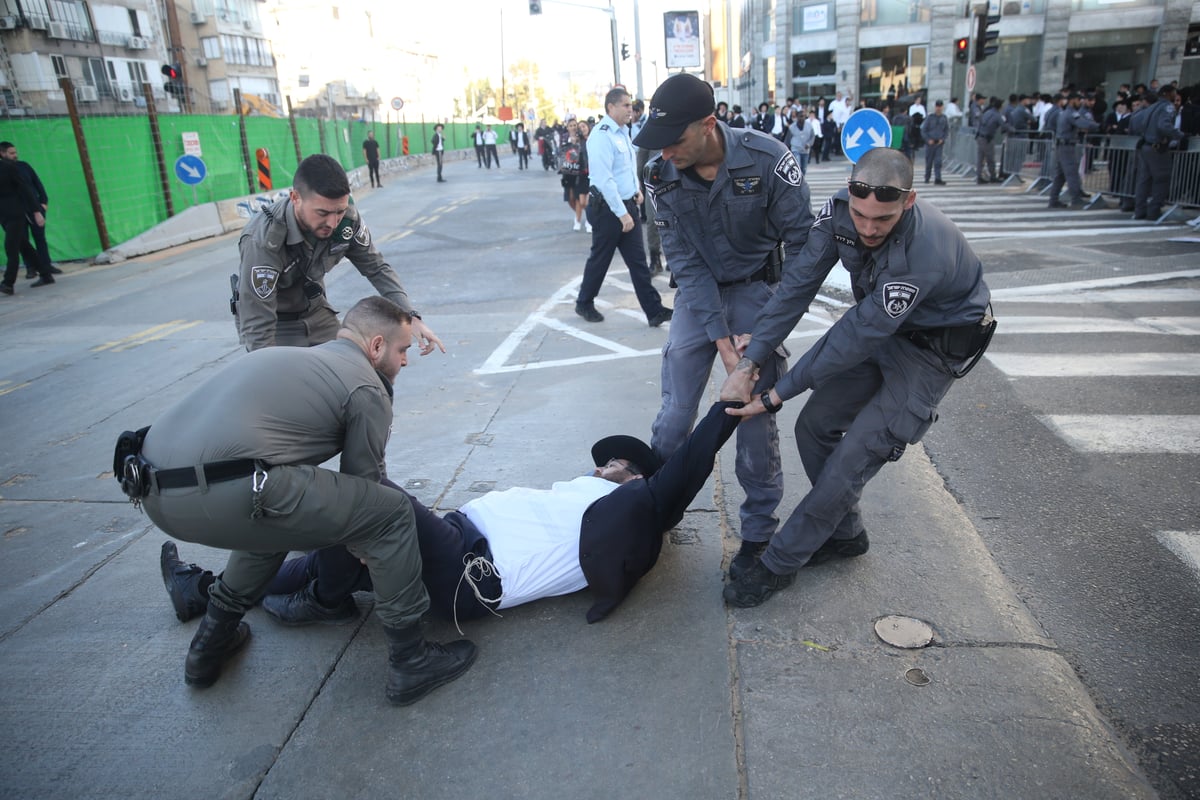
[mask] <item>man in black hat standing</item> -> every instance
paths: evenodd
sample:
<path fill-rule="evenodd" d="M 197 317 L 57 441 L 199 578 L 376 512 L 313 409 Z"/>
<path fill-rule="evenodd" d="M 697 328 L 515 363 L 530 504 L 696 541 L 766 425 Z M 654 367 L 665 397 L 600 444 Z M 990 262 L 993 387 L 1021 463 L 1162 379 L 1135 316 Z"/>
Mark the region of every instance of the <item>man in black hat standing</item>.
<path fill-rule="evenodd" d="M 743 403 L 722 400 L 714 405 L 681 447 L 663 464 L 646 443 L 631 436 L 609 436 L 594 443 L 591 452 L 596 468 L 591 474 L 556 483 L 549 489 L 514 488 L 490 492 L 441 517 L 410 496 L 422 560 L 422 577 L 434 612 L 447 618 L 470 619 L 539 599 L 591 588 L 595 599 L 586 616 L 589 623 L 599 621 L 615 609 L 658 560 L 664 533 L 677 525 L 711 473 L 717 452 L 730 436 L 740 419 L 725 412 Z M 319 560 L 315 553 L 286 562 L 266 592 L 264 610 L 287 625 L 349 621 L 359 616 L 351 593 L 373 589 L 367 568 L 345 549 L 340 568 L 327 555 Z M 163 543 L 163 578 L 180 621 L 205 613 L 213 573 L 179 561 L 173 542 Z M 346 591 L 332 602 L 338 613 L 323 613 L 313 594 L 322 571 L 336 568 L 344 572 L 335 582 Z M 402 503 L 405 496 L 400 487 L 387 482 Z"/>
<path fill-rule="evenodd" d="M 662 404 L 653 428 L 652 446 L 660 458 L 669 457 L 685 440 L 697 414 L 716 356 L 728 374 L 739 360 L 730 335 L 751 330 L 783 274 L 795 264 L 813 221 L 808 188 L 792 151 L 771 136 L 751 129 L 736 131 L 716 121 L 712 86 L 690 74 L 677 74 L 667 79 L 652 96 L 648 120 L 634 143 L 663 153 L 649 163 L 645 180 L 665 254 L 678 287 L 673 320 L 663 352 L 661 375 Z M 747 567 L 775 533 L 778 521 L 775 511 L 784 493 L 777 427 L 773 416 L 763 414 L 744 423 L 738 434 L 736 473 L 745 495 L 740 514 L 741 550 L 733 561 Z M 786 352 L 782 348 L 761 363 L 761 388 L 769 388 L 786 369 Z"/>

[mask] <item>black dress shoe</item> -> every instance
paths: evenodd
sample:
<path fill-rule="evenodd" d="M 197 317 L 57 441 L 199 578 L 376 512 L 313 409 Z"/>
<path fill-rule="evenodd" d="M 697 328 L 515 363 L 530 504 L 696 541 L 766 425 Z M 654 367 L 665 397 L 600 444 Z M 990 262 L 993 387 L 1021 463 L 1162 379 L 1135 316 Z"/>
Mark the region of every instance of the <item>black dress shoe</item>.
<path fill-rule="evenodd" d="M 31 287 L 37 287 L 54 284 L 57 281 L 51 276 L 45 276 L 39 278 L 31 284 Z"/>
<path fill-rule="evenodd" d="M 336 608 L 329 608 L 321 604 L 315 596 L 315 580 L 302 589 L 289 595 L 268 595 L 263 598 L 262 605 L 264 610 L 282 624 L 289 626 L 302 626 L 316 623 L 337 624 L 344 624 L 358 618 L 359 612 L 353 597 L 347 597 Z"/>
<path fill-rule="evenodd" d="M 671 320 L 673 315 L 673 309 L 667 308 L 663 308 L 663 309 L 647 320 L 650 327 L 656 328 Z"/>
<path fill-rule="evenodd" d="M 33 270 L 27 270 L 25 274 L 25 280 L 33 280 L 38 277 L 38 273 Z"/>
<path fill-rule="evenodd" d="M 938 179 L 934 181 L 934 185 L 939 185 L 943 186 L 947 185 L 947 183 L 940 179 Z"/>
<path fill-rule="evenodd" d="M 1048 203 L 1048 208 L 1067 208 L 1068 206 L 1056 200 L 1053 200 Z"/>
<path fill-rule="evenodd" d="M 0 294 L 10 295 L 14 295 L 14 290 L 13 286 L 5 283 L 0 283 Z"/>
<path fill-rule="evenodd" d="M 851 558 L 861 556 L 869 550 L 869 540 L 866 530 L 852 539 L 835 539 L 831 537 L 819 548 L 813 554 L 804 566 L 808 567 L 815 566 L 836 558 Z"/>
<path fill-rule="evenodd" d="M 50 273 L 56 275 L 63 274 L 63 271 L 59 268 L 55 266 L 51 265 L 49 269 Z"/>
<path fill-rule="evenodd" d="M 597 323 L 605 321 L 603 315 L 592 306 L 582 306 L 577 304 L 575 307 L 575 313 L 584 318 L 587 322 Z"/>
<path fill-rule="evenodd" d="M 766 568 L 760 560 L 756 560 L 751 567 L 736 580 L 724 587 L 723 596 L 727 604 L 742 608 L 755 607 L 765 602 L 775 591 L 789 587 L 794 579 L 795 573 L 779 575 Z"/>

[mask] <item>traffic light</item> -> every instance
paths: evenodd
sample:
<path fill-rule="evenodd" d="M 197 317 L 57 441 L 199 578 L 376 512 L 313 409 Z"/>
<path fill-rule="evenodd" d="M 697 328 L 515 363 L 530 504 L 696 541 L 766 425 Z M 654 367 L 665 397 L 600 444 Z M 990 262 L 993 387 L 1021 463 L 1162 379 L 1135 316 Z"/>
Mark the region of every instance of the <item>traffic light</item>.
<path fill-rule="evenodd" d="M 976 18 L 975 63 L 981 63 L 987 56 L 995 54 L 998 50 L 999 31 L 991 26 L 998 25 L 1001 19 L 999 15 L 981 15 Z"/>
<path fill-rule="evenodd" d="M 162 74 L 167 78 L 163 85 L 164 91 L 171 95 L 181 96 L 184 91 L 184 86 L 181 79 L 181 66 L 176 62 L 175 64 L 164 64 L 161 69 Z"/>
<path fill-rule="evenodd" d="M 957 62 L 965 64 L 969 62 L 969 39 L 964 37 L 956 40 L 955 47 L 955 57 Z"/>
<path fill-rule="evenodd" d="M 542 7 L 541 0 L 529 0 L 529 13 L 532 15 L 540 15 L 542 12 Z"/>
<path fill-rule="evenodd" d="M 629 50 L 627 44 L 622 43 L 621 48 L 621 59 L 626 61 L 629 57 Z"/>

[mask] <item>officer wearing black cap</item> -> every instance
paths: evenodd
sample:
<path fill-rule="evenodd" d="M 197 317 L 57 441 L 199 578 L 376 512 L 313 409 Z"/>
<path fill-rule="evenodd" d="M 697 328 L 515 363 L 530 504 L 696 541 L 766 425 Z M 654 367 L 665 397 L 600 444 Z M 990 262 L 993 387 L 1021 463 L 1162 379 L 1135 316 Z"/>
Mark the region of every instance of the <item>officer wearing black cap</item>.
<path fill-rule="evenodd" d="M 1099 125 L 1086 110 L 1082 110 L 1082 94 L 1072 91 L 1067 97 L 1067 104 L 1057 116 L 1055 120 L 1055 145 L 1056 161 L 1054 177 L 1049 192 L 1048 208 L 1063 208 L 1068 207 L 1058 199 L 1065 181 L 1068 190 L 1070 206 L 1078 208 L 1083 206 L 1083 192 L 1079 173 L 1080 157 L 1077 146 L 1079 139 L 1079 131 L 1093 131 L 1098 129 Z"/>
<path fill-rule="evenodd" d="M 1140 122 L 1137 146 L 1137 167 L 1135 185 L 1134 219 L 1157 219 L 1160 215 L 1170 187 L 1172 155 L 1169 149 L 1183 137 L 1181 131 L 1175 127 L 1176 108 L 1174 104 L 1176 91 L 1173 85 L 1163 86 L 1156 100 L 1152 101 Z"/>
<path fill-rule="evenodd" d="M 751 330 L 783 274 L 793 268 L 813 220 L 808 189 L 799 166 L 790 149 L 769 135 L 751 130 L 734 131 L 715 119 L 713 88 L 695 76 L 683 73 L 669 77 L 656 91 L 650 103 L 649 118 L 635 141 L 638 146 L 663 151 L 647 165 L 645 181 L 666 257 L 678 286 L 672 323 L 663 352 L 661 375 L 662 406 L 652 429 L 652 445 L 661 458 L 669 456 L 683 443 L 695 421 L 716 355 L 728 373 L 739 360 L 730 335 Z M 746 496 L 741 508 L 742 549 L 734 560 L 748 564 L 774 534 L 778 521 L 775 511 L 783 492 L 777 425 L 767 414 L 744 423 L 738 432 L 736 473 Z M 760 366 L 762 386 L 769 387 L 786 368 L 786 350 L 766 357 Z"/>

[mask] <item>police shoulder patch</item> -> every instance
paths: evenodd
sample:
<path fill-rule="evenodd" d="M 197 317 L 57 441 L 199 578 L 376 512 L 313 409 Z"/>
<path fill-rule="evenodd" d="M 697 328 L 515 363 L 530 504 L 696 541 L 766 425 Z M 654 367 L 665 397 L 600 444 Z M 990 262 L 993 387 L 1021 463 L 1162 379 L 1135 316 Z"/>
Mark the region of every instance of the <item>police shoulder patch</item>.
<path fill-rule="evenodd" d="M 354 237 L 354 241 L 363 247 L 370 247 L 371 243 L 371 235 L 366 224 L 363 223 Z"/>
<path fill-rule="evenodd" d="M 268 266 L 255 266 L 250 269 L 252 289 L 260 299 L 266 299 L 272 295 L 276 287 L 280 274 L 279 270 Z"/>
<path fill-rule="evenodd" d="M 814 228 L 831 219 L 832 219 L 834 209 L 833 205 L 834 201 L 832 197 L 830 197 L 815 217 L 813 225 Z"/>
<path fill-rule="evenodd" d="M 803 174 L 797 161 L 791 151 L 786 151 L 775 167 L 774 172 L 783 180 L 787 183 L 794 186 L 801 186 L 803 179 Z"/>
<path fill-rule="evenodd" d="M 610 130 L 610 126 L 606 123 L 599 125 L 599 130 L 606 131 Z"/>
<path fill-rule="evenodd" d="M 897 318 L 903 315 L 912 307 L 919 292 L 919 287 L 910 283 L 897 281 L 884 284 L 883 293 L 884 309 L 890 317 Z"/>
<path fill-rule="evenodd" d="M 338 231 L 338 236 L 345 241 L 349 241 L 355 235 L 354 226 L 344 221 Z"/>

